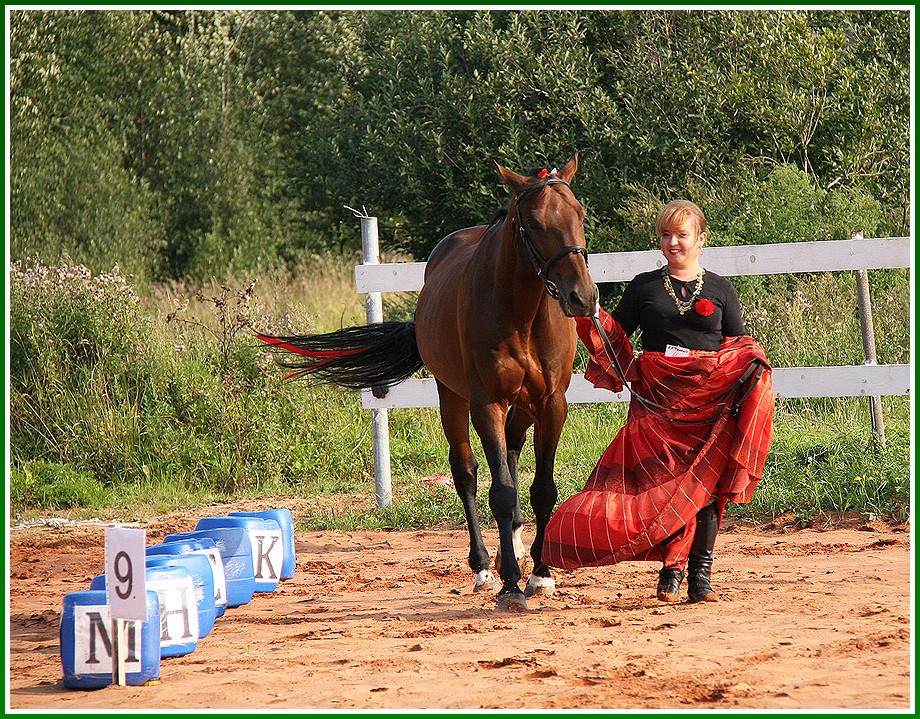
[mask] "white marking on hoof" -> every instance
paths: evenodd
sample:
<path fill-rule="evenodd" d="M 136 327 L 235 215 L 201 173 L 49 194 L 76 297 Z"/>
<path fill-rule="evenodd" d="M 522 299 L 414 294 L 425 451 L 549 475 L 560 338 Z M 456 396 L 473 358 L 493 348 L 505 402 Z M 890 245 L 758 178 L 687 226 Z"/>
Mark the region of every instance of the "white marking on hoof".
<path fill-rule="evenodd" d="M 519 564 L 526 555 L 526 548 L 522 540 L 523 525 L 513 530 L 512 539 L 515 557 Z M 495 559 L 495 569 L 497 573 L 501 574 L 501 565 L 502 561 L 501 554 L 501 548 L 499 544 L 496 550 Z"/>
<path fill-rule="evenodd" d="M 552 577 L 545 577 L 531 574 L 527 582 L 525 589 L 525 596 L 529 597 L 537 595 L 547 596 L 551 596 L 555 595 L 556 583 Z"/>
<path fill-rule="evenodd" d="M 496 611 L 503 612 L 525 612 L 529 611 L 525 598 L 523 593 L 507 593 L 505 594 L 498 594 L 496 602 Z"/>
<path fill-rule="evenodd" d="M 513 530 L 512 538 L 516 560 L 520 561 L 526 555 L 526 549 L 522 540 L 523 525 Z"/>
<path fill-rule="evenodd" d="M 474 585 L 474 592 L 487 591 L 498 591 L 500 588 L 500 584 L 495 578 L 491 571 L 487 569 L 477 573 Z"/>

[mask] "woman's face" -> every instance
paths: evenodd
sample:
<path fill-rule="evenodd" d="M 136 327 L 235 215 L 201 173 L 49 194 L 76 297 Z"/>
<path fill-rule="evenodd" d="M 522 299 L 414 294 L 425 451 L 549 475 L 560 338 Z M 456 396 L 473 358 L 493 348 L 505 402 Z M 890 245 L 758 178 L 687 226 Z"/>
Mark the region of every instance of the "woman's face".
<path fill-rule="evenodd" d="M 691 218 L 687 218 L 683 222 L 665 229 L 660 237 L 661 250 L 668 262 L 669 266 L 682 267 L 692 266 L 697 262 L 706 238 L 706 232 L 699 232 L 695 221 Z"/>

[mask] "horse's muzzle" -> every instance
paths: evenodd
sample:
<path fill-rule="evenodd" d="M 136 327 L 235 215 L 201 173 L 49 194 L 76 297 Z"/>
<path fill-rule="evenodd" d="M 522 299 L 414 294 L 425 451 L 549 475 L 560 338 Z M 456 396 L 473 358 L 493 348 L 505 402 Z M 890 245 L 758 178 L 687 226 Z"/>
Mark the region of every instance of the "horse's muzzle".
<path fill-rule="evenodd" d="M 597 285 L 593 282 L 588 286 L 581 286 L 577 285 L 566 293 L 560 293 L 558 300 L 562 309 L 566 316 L 573 317 L 580 316 L 585 317 L 592 316 L 596 310 L 599 300 L 599 291 Z"/>

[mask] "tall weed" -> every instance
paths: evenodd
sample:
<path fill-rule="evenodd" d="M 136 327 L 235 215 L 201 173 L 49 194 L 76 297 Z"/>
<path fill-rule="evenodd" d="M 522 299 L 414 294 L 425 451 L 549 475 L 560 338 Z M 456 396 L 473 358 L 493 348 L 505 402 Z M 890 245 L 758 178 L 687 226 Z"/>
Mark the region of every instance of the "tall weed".
<path fill-rule="evenodd" d="M 85 266 L 48 267 L 36 260 L 11 265 L 10 282 L 11 303 L 10 316 L 11 443 L 14 460 L 42 459 L 55 463 L 73 463 L 104 477 L 119 473 L 126 448 L 135 442 L 140 399 L 145 390 L 144 357 L 150 336 L 150 322 L 140 311 L 138 297 L 117 270 L 93 276 Z"/>
<path fill-rule="evenodd" d="M 747 329 L 764 347 L 772 363 L 777 367 L 859 365 L 864 363 L 855 274 L 848 272 L 795 275 L 740 277 L 731 279 L 739 291 Z M 908 277 L 905 271 L 887 270 L 869 272 L 871 305 L 874 323 L 878 363 L 909 363 L 910 296 Z"/>

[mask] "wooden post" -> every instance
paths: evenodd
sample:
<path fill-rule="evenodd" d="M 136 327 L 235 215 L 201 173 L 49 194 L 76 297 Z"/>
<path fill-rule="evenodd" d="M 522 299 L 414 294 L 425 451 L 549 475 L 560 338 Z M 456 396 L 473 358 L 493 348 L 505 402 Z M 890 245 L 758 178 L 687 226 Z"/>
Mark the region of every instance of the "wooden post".
<path fill-rule="evenodd" d="M 858 308 L 859 312 L 864 353 L 865 365 L 877 365 L 877 359 L 871 303 L 867 269 L 856 269 Z M 869 401 L 873 434 L 875 438 L 881 447 L 885 446 L 885 432 L 881 398 L 877 396 L 870 396 Z M 863 239 L 863 232 L 853 232 L 850 239 Z"/>
<path fill-rule="evenodd" d="M 112 635 L 111 639 L 112 645 L 113 675 L 114 683 L 118 686 L 126 686 L 126 667 L 127 645 L 127 622 L 123 619 L 111 619 Z"/>

